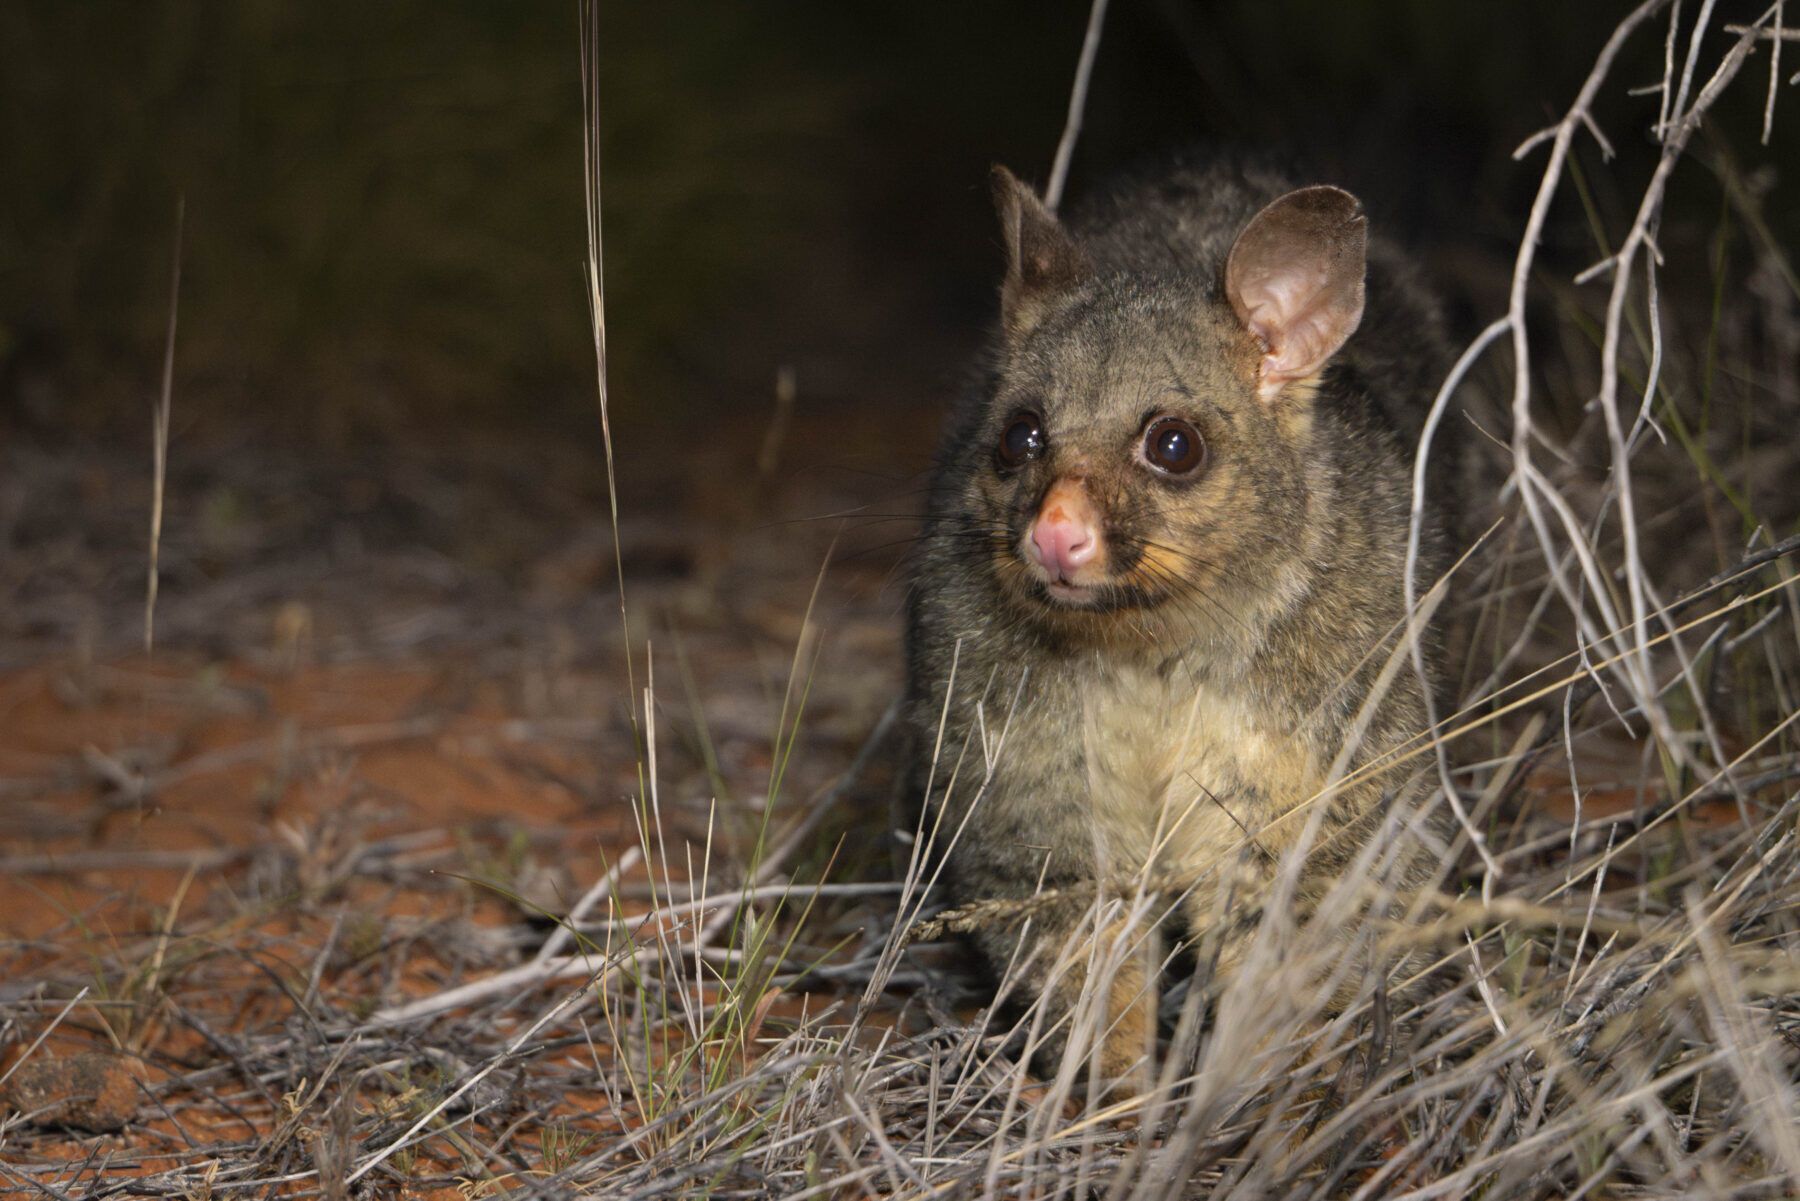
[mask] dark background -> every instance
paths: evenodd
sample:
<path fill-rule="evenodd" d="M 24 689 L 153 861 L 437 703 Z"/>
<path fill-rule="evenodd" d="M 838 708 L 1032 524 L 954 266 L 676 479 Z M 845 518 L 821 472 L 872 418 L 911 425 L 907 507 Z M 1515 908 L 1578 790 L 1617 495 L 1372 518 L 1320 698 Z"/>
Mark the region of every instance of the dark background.
<path fill-rule="evenodd" d="M 177 199 L 187 199 L 174 405 L 176 439 L 270 435 L 325 444 L 501 431 L 597 432 L 585 296 L 580 41 L 574 2 L 81 3 L 43 0 L 0 8 L 0 436 L 144 438 L 160 372 Z M 1086 2 L 919 5 L 771 1 L 601 5 L 599 19 L 606 267 L 614 413 L 626 427 L 763 411 L 779 366 L 794 367 L 802 412 L 871 404 L 927 424 L 988 316 L 999 261 L 984 178 L 996 160 L 1041 183 L 1048 174 L 1087 17 Z M 1513 147 L 1566 106 L 1625 4 L 1511 3 L 1116 0 L 1106 27 L 1070 193 L 1117 167 L 1195 139 L 1221 137 L 1298 151 L 1366 196 L 1376 222 L 1424 255 L 1463 331 L 1493 316 L 1542 158 L 1514 164 Z M 1611 181 L 1642 187 L 1655 97 L 1624 94 L 1660 77 L 1661 32 L 1637 35 L 1602 109 L 1623 159 L 1601 171 L 1591 142 L 1580 149 L 1601 221 L 1621 227 Z M 1754 145 L 1763 85 L 1742 83 L 1696 146 L 1704 163 L 1772 162 L 1766 211 L 1786 245 L 1796 241 L 1795 142 L 1778 120 L 1774 149 Z M 1707 170 L 1681 175 L 1665 254 L 1691 253 L 1703 289 L 1722 202 Z M 1593 256 L 1589 219 L 1566 187 L 1545 263 L 1573 271 Z M 1751 12 L 1728 3 L 1718 25 Z"/>

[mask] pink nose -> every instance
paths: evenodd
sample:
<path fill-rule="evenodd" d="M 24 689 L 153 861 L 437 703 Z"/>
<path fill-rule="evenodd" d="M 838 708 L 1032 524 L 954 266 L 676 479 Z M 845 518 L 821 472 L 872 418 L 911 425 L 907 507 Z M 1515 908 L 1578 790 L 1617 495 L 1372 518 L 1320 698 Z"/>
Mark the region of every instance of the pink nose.
<path fill-rule="evenodd" d="M 1050 507 L 1038 517 L 1032 532 L 1031 541 L 1036 559 L 1045 570 L 1064 581 L 1069 581 L 1080 567 L 1094 559 L 1100 542 L 1091 526 L 1069 515 L 1060 507 Z"/>

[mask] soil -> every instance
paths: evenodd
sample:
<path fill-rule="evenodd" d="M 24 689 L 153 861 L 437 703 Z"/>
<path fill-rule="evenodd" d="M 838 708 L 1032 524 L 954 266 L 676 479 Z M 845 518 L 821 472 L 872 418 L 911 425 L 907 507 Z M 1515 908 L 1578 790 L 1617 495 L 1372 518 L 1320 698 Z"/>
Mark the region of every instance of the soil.
<path fill-rule="evenodd" d="M 395 1006 L 520 961 L 589 886 L 640 842 L 640 747 L 653 745 L 663 858 L 654 886 L 680 891 L 695 871 L 728 878 L 765 824 L 782 829 L 844 769 L 897 688 L 898 566 L 930 430 L 889 431 L 876 411 L 802 404 L 786 440 L 765 453 L 766 412 L 711 430 L 700 447 L 663 433 L 688 459 L 622 453 L 617 559 L 600 446 L 538 441 L 332 452 L 176 440 L 171 452 L 151 647 L 144 646 L 149 448 L 45 446 L 5 439 L 0 524 L 12 548 L 0 571 L 0 1073 L 15 1064 L 0 1127 L 0 1160 L 63 1191 L 160 1171 L 253 1147 L 270 1180 L 307 1159 L 304 1075 L 277 1085 L 244 1064 L 295 1023 Z M 548 1120 L 575 1120 L 588 1135 L 624 1122 L 600 1095 L 559 1084 L 513 1138 L 529 1146 Z M 382 1195 L 442 1196 L 468 1165 L 429 1149 L 376 1176 Z M 616 903 L 642 913 L 652 881 L 623 874 Z M 787 996 L 762 1008 L 773 1022 L 805 1006 Z M 817 880 L 831 855 L 788 865 Z M 832 870 L 854 878 L 856 851 L 840 851 Z M 406 1098 L 405 1072 L 384 1087 L 396 1106 Z"/>

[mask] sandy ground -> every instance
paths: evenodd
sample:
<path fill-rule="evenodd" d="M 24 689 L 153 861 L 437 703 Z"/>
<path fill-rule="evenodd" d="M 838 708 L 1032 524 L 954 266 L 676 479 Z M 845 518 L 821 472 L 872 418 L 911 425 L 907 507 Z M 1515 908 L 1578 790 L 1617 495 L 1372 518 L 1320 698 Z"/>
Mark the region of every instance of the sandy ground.
<path fill-rule="evenodd" d="M 681 463 L 657 454 L 622 455 L 622 618 L 600 447 L 541 444 L 331 455 L 240 446 L 174 446 L 152 649 L 144 650 L 144 581 L 150 493 L 147 449 L 10 446 L 0 519 L 13 549 L 0 573 L 0 980 L 7 1064 L 16 1061 L 72 994 L 88 989 L 31 1060 L 68 1066 L 102 1055 L 131 1124 L 88 1113 L 75 1077 L 11 1098 L 30 1121 L 8 1133 L 2 1161 L 69 1164 L 59 1186 L 169 1168 L 184 1146 L 269 1137 L 282 1118 L 278 1097 L 202 1103 L 191 1080 L 229 1044 L 245 1047 L 314 1009 L 321 992 L 351 1010 L 400 1003 L 511 962 L 638 840 L 639 746 L 653 738 L 669 881 L 703 870 L 725 879 L 758 836 L 786 711 L 794 745 L 784 757 L 774 824 L 784 823 L 843 770 L 897 686 L 899 589 L 893 577 L 909 528 L 882 515 L 911 512 L 929 431 L 896 438 L 868 416 L 802 413 L 792 437 L 758 468 L 765 418 L 719 427 Z M 648 905 L 645 880 L 627 874 L 618 891 L 626 908 Z M 577 1092 L 550 1106 L 600 1120 Z"/>

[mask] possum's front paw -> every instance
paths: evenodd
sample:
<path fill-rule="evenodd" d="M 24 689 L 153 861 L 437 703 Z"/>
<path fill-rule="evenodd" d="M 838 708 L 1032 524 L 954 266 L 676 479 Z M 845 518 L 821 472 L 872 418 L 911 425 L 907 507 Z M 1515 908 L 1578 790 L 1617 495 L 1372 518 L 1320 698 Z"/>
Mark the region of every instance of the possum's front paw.
<path fill-rule="evenodd" d="M 1143 1095 L 1155 1086 L 1154 1052 L 1157 1018 L 1154 992 L 1146 987 L 1142 976 L 1135 972 L 1121 972 L 1109 991 L 1108 1024 L 1096 1057 L 1098 1070 L 1110 1098 L 1117 1100 Z"/>

